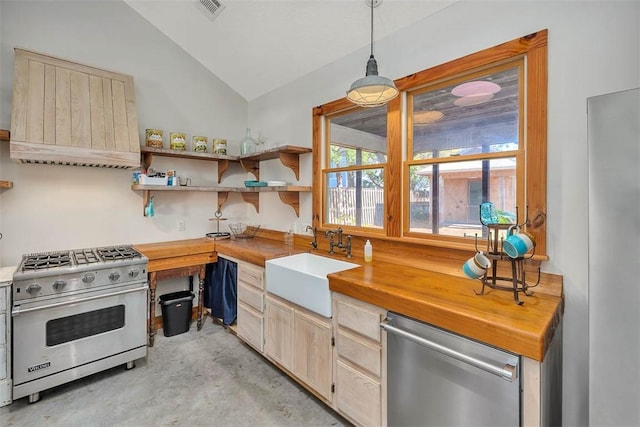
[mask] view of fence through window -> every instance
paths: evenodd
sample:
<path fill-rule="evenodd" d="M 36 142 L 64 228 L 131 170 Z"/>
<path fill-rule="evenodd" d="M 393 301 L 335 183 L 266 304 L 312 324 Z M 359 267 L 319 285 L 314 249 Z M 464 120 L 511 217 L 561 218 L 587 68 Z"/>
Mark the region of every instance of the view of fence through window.
<path fill-rule="evenodd" d="M 517 175 L 520 127 L 519 118 L 521 65 L 519 61 L 466 77 L 415 91 L 409 95 L 412 109 L 410 159 L 407 165 L 410 182 L 406 184 L 406 198 L 409 211 L 407 232 L 469 237 L 483 234 L 479 216 L 479 207 L 482 202 L 492 201 L 503 217 L 513 222 L 517 199 Z"/>
<path fill-rule="evenodd" d="M 361 109 L 332 117 L 328 120 L 327 133 L 329 144 L 328 168 L 324 170 L 325 194 L 325 222 L 332 224 L 374 228 L 382 228 L 384 215 L 384 177 L 386 162 L 387 143 L 386 134 L 386 106 L 375 108 Z"/>
<path fill-rule="evenodd" d="M 408 182 L 404 182 L 404 233 L 411 235 L 426 234 L 472 238 L 483 231 L 479 218 L 480 203 L 491 201 L 505 218 L 512 222 L 518 201 L 517 171 L 523 159 L 520 138 L 522 127 L 520 119 L 523 59 L 511 62 L 407 92 L 407 144 L 405 165 Z M 324 221 L 329 224 L 374 228 L 385 228 L 385 189 L 384 180 L 387 163 L 387 107 L 376 108 L 354 109 L 327 117 L 325 132 L 328 149 L 324 177 Z"/>

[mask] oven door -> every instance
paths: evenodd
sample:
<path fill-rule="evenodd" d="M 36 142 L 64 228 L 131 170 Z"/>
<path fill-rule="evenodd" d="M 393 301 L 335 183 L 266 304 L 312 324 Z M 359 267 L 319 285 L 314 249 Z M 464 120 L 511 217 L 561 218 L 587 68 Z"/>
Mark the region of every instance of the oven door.
<path fill-rule="evenodd" d="M 13 374 L 14 386 L 18 385 L 123 353 L 146 345 L 147 294 L 148 288 L 145 282 L 137 282 L 118 287 L 83 293 L 58 299 L 29 303 L 14 304 L 12 312 L 13 322 Z"/>

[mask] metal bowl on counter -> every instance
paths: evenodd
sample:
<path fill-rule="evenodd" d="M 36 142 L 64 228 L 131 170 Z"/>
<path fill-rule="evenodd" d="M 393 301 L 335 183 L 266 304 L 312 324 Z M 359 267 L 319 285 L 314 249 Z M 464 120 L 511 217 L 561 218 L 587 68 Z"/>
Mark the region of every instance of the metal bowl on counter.
<path fill-rule="evenodd" d="M 259 230 L 260 225 L 248 225 L 244 223 L 230 223 L 229 227 L 232 233 L 232 238 L 240 239 L 244 239 L 253 238 Z"/>

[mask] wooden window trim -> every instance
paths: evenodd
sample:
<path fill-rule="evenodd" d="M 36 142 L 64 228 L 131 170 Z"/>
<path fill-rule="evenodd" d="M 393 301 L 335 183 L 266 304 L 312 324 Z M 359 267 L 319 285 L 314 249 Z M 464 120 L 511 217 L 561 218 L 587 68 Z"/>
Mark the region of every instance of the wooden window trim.
<path fill-rule="evenodd" d="M 536 258 L 547 259 L 546 218 L 547 164 L 547 132 L 548 30 L 545 29 L 398 79 L 394 82 L 402 93 L 456 75 L 512 59 L 521 55 L 526 55 L 525 68 L 526 88 L 525 145 L 526 159 L 525 178 L 523 182 L 530 223 L 527 229 L 536 239 Z M 389 102 L 387 117 L 388 142 L 387 165 L 384 185 L 388 187 L 385 211 L 387 232 L 384 238 L 447 248 L 470 249 L 470 245 L 402 237 L 402 187 L 405 173 L 402 166 L 402 95 Z M 319 227 L 324 202 L 323 193 L 322 152 L 324 148 L 322 138 L 324 116 L 355 108 L 345 97 L 314 108 L 312 112 L 313 184 L 312 220 L 314 225 Z M 358 235 L 378 235 L 363 229 Z"/>

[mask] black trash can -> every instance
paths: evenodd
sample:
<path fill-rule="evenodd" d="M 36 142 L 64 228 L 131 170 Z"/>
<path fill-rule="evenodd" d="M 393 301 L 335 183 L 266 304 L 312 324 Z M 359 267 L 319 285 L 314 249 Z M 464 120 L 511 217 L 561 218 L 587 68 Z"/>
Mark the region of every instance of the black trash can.
<path fill-rule="evenodd" d="M 190 327 L 192 312 L 193 300 L 195 296 L 191 291 L 180 291 L 159 296 L 162 314 L 164 336 L 168 337 L 180 334 L 188 331 Z"/>

